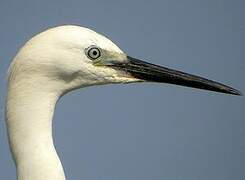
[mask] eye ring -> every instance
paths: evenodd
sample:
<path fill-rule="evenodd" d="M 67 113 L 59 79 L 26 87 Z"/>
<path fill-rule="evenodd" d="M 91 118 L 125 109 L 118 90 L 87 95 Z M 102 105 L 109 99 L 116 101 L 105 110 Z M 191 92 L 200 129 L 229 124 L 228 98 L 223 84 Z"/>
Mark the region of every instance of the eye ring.
<path fill-rule="evenodd" d="M 87 50 L 87 52 L 86 53 L 88 58 L 92 60 L 98 59 L 101 55 L 101 51 L 98 47 L 94 46 L 90 46 Z"/>

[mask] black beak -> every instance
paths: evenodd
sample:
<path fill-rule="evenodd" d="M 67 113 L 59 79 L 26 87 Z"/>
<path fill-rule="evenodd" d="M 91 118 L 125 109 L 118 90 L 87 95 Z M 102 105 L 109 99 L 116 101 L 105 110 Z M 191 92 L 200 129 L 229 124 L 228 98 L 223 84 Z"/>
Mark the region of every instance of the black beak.
<path fill-rule="evenodd" d="M 243 95 L 239 91 L 233 88 L 214 81 L 210 80 L 194 75 L 171 69 L 148 63 L 138 59 L 133 58 L 128 56 L 127 59 L 129 60 L 126 62 L 113 64 L 112 67 L 125 72 L 138 79 L 140 79 L 144 81 L 153 82 L 168 83 L 195 88 L 208 90 L 213 91 L 230 94 L 237 95 Z"/>

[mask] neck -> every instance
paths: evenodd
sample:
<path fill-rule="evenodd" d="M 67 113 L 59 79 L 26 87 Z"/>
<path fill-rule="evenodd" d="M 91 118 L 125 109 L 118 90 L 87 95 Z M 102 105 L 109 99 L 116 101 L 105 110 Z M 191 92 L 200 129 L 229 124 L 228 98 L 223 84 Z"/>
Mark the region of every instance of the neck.
<path fill-rule="evenodd" d="M 52 132 L 52 119 L 56 103 L 60 95 L 59 93 L 55 93 L 44 88 L 45 85 L 28 84 L 28 82 L 23 82 L 21 83 L 9 82 L 8 93 L 6 105 L 6 118 L 10 145 L 14 160 L 16 164 L 18 180 L 65 180 L 65 177 L 62 165 L 57 154 L 53 143 Z"/>

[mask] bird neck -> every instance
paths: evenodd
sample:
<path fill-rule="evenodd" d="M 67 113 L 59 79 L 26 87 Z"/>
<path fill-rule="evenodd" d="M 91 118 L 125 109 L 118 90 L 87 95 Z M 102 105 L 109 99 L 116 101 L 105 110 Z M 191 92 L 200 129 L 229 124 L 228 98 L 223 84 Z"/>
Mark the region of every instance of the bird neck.
<path fill-rule="evenodd" d="M 59 98 L 60 94 L 50 90 L 46 89 L 44 84 L 31 84 L 27 81 L 23 82 L 10 82 L 8 88 L 8 94 L 6 104 L 6 120 L 11 151 L 17 168 L 17 180 L 65 180 L 65 177 L 62 165 L 57 154 L 53 143 L 52 132 L 52 119 L 56 103 Z"/>

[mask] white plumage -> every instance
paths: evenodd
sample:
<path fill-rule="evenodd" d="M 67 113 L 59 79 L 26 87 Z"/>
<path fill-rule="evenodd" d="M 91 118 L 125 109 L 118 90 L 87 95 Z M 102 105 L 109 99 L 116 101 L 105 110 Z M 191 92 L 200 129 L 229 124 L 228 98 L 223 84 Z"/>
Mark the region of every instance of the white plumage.
<path fill-rule="evenodd" d="M 111 41 L 105 37 L 93 31 L 86 28 L 75 26 L 62 26 L 51 29 L 39 34 L 28 41 L 15 57 L 9 69 L 8 90 L 6 105 L 6 119 L 11 150 L 16 164 L 18 180 L 65 180 L 63 168 L 55 149 L 52 136 L 52 118 L 57 100 L 63 95 L 69 91 L 78 88 L 94 85 L 113 83 L 125 83 L 147 81 L 165 82 L 233 94 L 240 94 L 237 90 L 221 84 L 199 77 L 157 66 L 129 57 Z"/>

